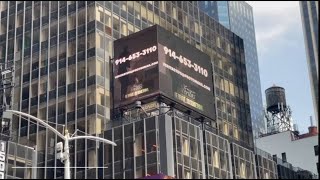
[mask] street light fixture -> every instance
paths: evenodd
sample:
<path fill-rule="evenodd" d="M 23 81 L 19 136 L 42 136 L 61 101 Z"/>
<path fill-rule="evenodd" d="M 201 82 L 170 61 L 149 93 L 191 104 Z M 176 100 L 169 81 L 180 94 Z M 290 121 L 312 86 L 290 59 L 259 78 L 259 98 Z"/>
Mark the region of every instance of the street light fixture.
<path fill-rule="evenodd" d="M 4 111 L 3 116 L 4 117 L 11 119 L 13 113 L 16 114 L 20 115 L 25 116 L 38 122 L 42 125 L 54 132 L 57 135 L 64 140 L 64 152 L 58 154 L 58 158 L 64 163 L 65 167 L 64 179 L 70 179 L 70 165 L 69 146 L 69 141 L 75 140 L 78 139 L 88 139 L 100 141 L 113 146 L 118 146 L 113 142 L 103 138 L 88 135 L 86 136 L 82 136 L 70 137 L 69 133 L 67 129 L 65 131 L 65 135 L 63 135 L 54 128 L 42 120 L 38 118 L 28 114 L 19 111 L 13 110 L 8 110 Z M 61 152 L 63 144 L 60 142 L 58 144 L 57 142 L 57 147 Z M 28 120 L 29 122 L 29 119 L 25 119 Z"/>

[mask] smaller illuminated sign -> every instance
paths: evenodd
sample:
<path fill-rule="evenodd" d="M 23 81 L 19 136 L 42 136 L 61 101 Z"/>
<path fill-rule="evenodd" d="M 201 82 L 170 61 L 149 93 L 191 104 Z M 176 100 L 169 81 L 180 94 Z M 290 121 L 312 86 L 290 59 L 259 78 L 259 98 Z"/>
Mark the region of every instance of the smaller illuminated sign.
<path fill-rule="evenodd" d="M 125 94 L 125 98 L 128 98 L 140 95 L 141 94 L 148 92 L 150 90 L 148 88 L 144 88 L 144 89 L 137 90 L 130 93 L 126 95 Z"/>

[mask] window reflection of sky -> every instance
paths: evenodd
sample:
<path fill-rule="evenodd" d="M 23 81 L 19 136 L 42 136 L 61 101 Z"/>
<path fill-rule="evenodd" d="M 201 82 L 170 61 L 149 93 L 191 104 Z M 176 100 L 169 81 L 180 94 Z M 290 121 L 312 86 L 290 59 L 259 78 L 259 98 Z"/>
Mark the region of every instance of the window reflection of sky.
<path fill-rule="evenodd" d="M 228 6 L 228 2 L 226 1 L 219 1 L 217 2 L 218 10 L 219 10 L 218 13 L 219 22 L 225 26 L 225 27 L 230 28 L 229 19 Z"/>

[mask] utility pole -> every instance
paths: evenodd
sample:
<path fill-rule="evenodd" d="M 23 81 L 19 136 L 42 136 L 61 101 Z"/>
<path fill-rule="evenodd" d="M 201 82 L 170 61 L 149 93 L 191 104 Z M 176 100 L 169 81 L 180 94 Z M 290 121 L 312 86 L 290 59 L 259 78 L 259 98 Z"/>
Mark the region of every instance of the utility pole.
<path fill-rule="evenodd" d="M 65 133 L 65 145 L 64 149 L 65 161 L 65 177 L 63 178 L 67 179 L 71 179 L 70 176 L 70 159 L 69 155 L 70 157 L 69 150 L 69 140 L 70 138 L 68 130 L 66 128 Z"/>

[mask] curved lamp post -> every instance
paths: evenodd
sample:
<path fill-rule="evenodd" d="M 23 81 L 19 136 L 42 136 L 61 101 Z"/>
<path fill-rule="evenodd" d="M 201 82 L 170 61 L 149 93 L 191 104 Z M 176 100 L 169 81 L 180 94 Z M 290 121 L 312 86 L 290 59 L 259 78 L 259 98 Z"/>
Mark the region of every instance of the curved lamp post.
<path fill-rule="evenodd" d="M 3 113 L 12 113 L 20 115 L 25 116 L 38 122 L 42 125 L 54 132 L 57 135 L 64 140 L 64 153 L 62 154 L 62 158 L 64 161 L 65 168 L 64 179 L 71 179 L 70 176 L 70 166 L 69 147 L 69 141 L 75 140 L 78 139 L 88 139 L 100 141 L 104 143 L 112 145 L 112 146 L 116 146 L 117 145 L 113 142 L 103 138 L 92 136 L 82 136 L 70 137 L 69 133 L 67 129 L 65 131 L 65 135 L 63 135 L 54 128 L 42 120 L 29 114 L 22 112 L 14 110 L 7 110 Z"/>

